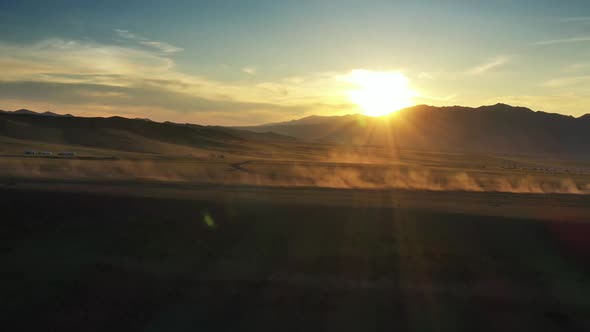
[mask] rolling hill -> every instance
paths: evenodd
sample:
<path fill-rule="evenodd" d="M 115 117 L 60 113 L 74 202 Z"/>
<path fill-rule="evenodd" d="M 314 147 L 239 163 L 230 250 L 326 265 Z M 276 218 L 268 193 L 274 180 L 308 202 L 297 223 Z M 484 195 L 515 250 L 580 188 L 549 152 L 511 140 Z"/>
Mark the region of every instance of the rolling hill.
<path fill-rule="evenodd" d="M 142 153 L 189 154 L 195 149 L 235 151 L 250 150 L 261 150 L 272 144 L 297 141 L 322 142 L 334 144 L 383 146 L 397 148 L 460 152 L 553 155 L 590 156 L 590 115 L 575 117 L 542 112 L 503 104 L 473 108 L 457 106 L 447 107 L 437 107 L 421 105 L 404 109 L 385 117 L 375 118 L 357 114 L 341 116 L 312 116 L 292 121 L 245 127 L 226 127 L 154 122 L 147 119 L 129 119 L 121 117 L 97 118 L 85 118 L 47 112 L 41 113 L 25 110 L 10 112 L 0 112 L 0 139 L 14 141 L 39 142 L 63 146 L 72 146 Z"/>
<path fill-rule="evenodd" d="M 60 146 L 69 146 L 143 153 L 189 154 L 195 149 L 222 150 L 241 150 L 256 149 L 257 146 L 280 142 L 291 142 L 292 138 L 273 133 L 257 133 L 243 130 L 213 126 L 202 126 L 190 124 L 179 124 L 168 122 L 160 123 L 142 119 L 129 119 L 121 117 L 97 118 L 76 117 L 67 115 L 63 116 L 53 113 L 37 113 L 26 110 L 21 110 L 14 112 L 0 112 L 0 139 L 15 146 L 15 142 L 20 142 L 20 146 L 34 148 L 40 144 Z"/>
<path fill-rule="evenodd" d="M 473 108 L 457 106 L 447 107 L 437 107 L 422 105 L 406 108 L 383 118 L 374 118 L 362 115 L 331 116 L 327 117 L 314 116 L 292 121 L 240 128 L 258 132 L 266 132 L 270 131 L 306 140 L 359 145 L 374 145 L 434 150 L 465 152 L 570 155 L 583 155 L 590 156 L 590 114 L 578 118 L 557 114 L 535 111 L 522 107 L 516 107 L 504 104 Z"/>

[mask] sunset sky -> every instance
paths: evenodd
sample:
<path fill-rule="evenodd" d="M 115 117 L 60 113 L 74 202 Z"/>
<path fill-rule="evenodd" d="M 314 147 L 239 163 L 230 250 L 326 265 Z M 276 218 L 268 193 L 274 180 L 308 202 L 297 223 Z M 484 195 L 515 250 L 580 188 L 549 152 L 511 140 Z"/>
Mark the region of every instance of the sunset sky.
<path fill-rule="evenodd" d="M 394 109 L 415 104 L 476 106 L 500 102 L 577 116 L 590 112 L 590 1 L 547 1 L 543 0 L 511 1 L 352 1 L 348 0 L 202 1 L 3 1 L 0 6 L 0 109 L 13 110 L 20 108 L 88 116 L 114 115 L 206 124 L 243 125 L 288 120 L 314 114 L 326 115 L 358 113 L 384 113 L 383 108 Z"/>

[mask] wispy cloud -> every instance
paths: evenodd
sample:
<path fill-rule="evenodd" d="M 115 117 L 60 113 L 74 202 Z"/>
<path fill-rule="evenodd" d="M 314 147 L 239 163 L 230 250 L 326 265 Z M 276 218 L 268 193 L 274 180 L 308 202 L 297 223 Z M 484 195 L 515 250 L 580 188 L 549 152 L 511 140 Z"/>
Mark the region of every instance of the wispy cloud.
<path fill-rule="evenodd" d="M 183 48 L 176 47 L 167 43 L 158 41 L 139 41 L 140 44 L 152 47 L 160 50 L 165 53 L 174 53 L 183 51 Z"/>
<path fill-rule="evenodd" d="M 560 87 L 568 87 L 573 85 L 577 85 L 584 84 L 585 88 L 590 81 L 590 75 L 583 75 L 581 76 L 572 76 L 566 77 L 556 78 L 543 82 L 542 86 L 555 88 Z"/>
<path fill-rule="evenodd" d="M 418 78 L 421 79 L 427 80 L 431 80 L 435 79 L 435 75 L 433 73 L 425 72 L 421 72 L 418 74 Z"/>
<path fill-rule="evenodd" d="M 536 42 L 531 45 L 543 46 L 546 45 L 562 44 L 571 43 L 590 42 L 590 36 L 581 36 L 577 37 L 567 38 L 541 41 Z"/>
<path fill-rule="evenodd" d="M 134 114 L 155 119 L 223 124 L 254 124 L 264 117 L 263 122 L 285 119 L 320 113 L 337 114 L 354 112 L 353 106 L 342 107 L 342 98 L 345 94 L 347 86 L 336 81 L 339 72 L 324 72 L 306 75 L 302 77 L 289 77 L 267 81 L 257 78 L 255 82 L 221 81 L 179 71 L 169 53 L 150 48 L 105 44 L 95 42 L 57 39 L 48 39 L 32 44 L 25 44 L 0 42 L 0 67 L 3 71 L 0 77 L 0 98 L 5 108 L 13 104 L 16 108 L 36 106 L 78 114 L 92 110 L 96 114 Z M 121 35 L 136 36 L 129 32 L 121 32 Z"/>
<path fill-rule="evenodd" d="M 468 70 L 467 73 L 473 75 L 480 75 L 485 73 L 488 72 L 493 69 L 501 66 L 509 62 L 510 58 L 507 56 L 498 56 L 482 64 Z"/>
<path fill-rule="evenodd" d="M 119 37 L 130 40 L 134 41 L 139 44 L 150 47 L 165 53 L 169 53 L 169 54 L 183 51 L 184 49 L 172 45 L 165 42 L 159 41 L 151 40 L 147 38 L 131 32 L 127 30 L 115 29 L 115 31 Z"/>
<path fill-rule="evenodd" d="M 251 75 L 256 74 L 257 70 L 257 68 L 252 66 L 248 66 L 243 68 L 242 69 L 243 72 Z"/>
<path fill-rule="evenodd" d="M 130 39 L 134 39 L 138 38 L 138 36 L 132 33 L 127 30 L 117 29 L 114 30 L 120 37 Z"/>
<path fill-rule="evenodd" d="M 565 66 L 562 70 L 564 72 L 568 72 L 568 73 L 584 71 L 590 68 L 590 63 L 576 63 Z"/>

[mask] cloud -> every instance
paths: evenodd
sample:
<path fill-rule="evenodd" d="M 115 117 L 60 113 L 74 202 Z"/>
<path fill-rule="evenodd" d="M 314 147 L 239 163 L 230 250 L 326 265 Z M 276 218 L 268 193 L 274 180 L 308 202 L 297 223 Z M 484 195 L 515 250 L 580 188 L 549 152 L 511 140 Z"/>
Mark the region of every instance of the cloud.
<path fill-rule="evenodd" d="M 25 45 L 0 43 L 0 63 L 3 69 L 0 80 L 70 81 L 94 81 L 99 80 L 103 83 L 108 83 L 117 85 L 126 84 L 126 80 L 145 75 L 155 76 L 170 72 L 174 64 L 172 60 L 152 52 L 114 45 L 106 45 L 90 42 L 82 42 L 57 39 L 48 39 L 33 44 Z"/>
<path fill-rule="evenodd" d="M 160 50 L 165 53 L 173 53 L 180 52 L 184 50 L 183 48 L 176 47 L 172 45 L 168 44 L 164 42 L 154 41 L 139 41 L 140 44 L 152 47 Z"/>
<path fill-rule="evenodd" d="M 161 41 L 154 41 L 131 32 L 127 30 L 117 29 L 114 30 L 118 36 L 125 39 L 132 40 L 141 45 L 147 46 L 155 49 L 165 53 L 175 53 L 183 51 L 184 49 L 169 44 Z"/>
<path fill-rule="evenodd" d="M 468 74 L 473 75 L 479 75 L 488 72 L 493 69 L 501 66 L 507 63 L 508 63 L 510 58 L 506 56 L 499 56 L 492 59 L 487 62 L 473 68 L 467 71 Z"/>
<path fill-rule="evenodd" d="M 118 114 L 127 109 L 134 109 L 139 111 L 134 117 L 148 117 L 157 120 L 199 119 L 203 122 L 213 124 L 220 124 L 211 122 L 212 118 L 224 119 L 223 124 L 259 124 L 255 115 L 264 114 L 266 118 L 263 122 L 270 118 L 275 119 L 290 118 L 316 111 L 320 109 L 329 110 L 330 105 L 282 105 L 270 103 L 236 101 L 228 99 L 209 99 L 162 89 L 155 86 L 146 86 L 126 87 L 95 84 L 65 83 L 19 81 L 15 82 L 0 82 L 0 100 L 20 100 L 21 104 L 15 108 L 25 107 L 30 104 L 43 103 L 52 109 L 62 113 L 71 112 L 72 108 L 75 112 L 81 108 L 108 109 Z M 174 113 L 174 119 L 164 118 L 157 114 L 160 110 L 167 110 Z M 202 119 L 205 113 L 209 119 Z M 237 120 L 241 118 L 244 122 Z"/>
<path fill-rule="evenodd" d="M 575 43 L 586 42 L 590 42 L 590 36 L 579 36 L 581 37 L 576 37 L 560 39 L 547 40 L 543 41 L 539 41 L 532 44 L 532 45 L 541 46 L 558 44 Z"/>
<path fill-rule="evenodd" d="M 426 72 L 422 72 L 418 74 L 418 78 L 420 79 L 429 80 L 433 80 L 435 77 L 432 73 Z"/>
<path fill-rule="evenodd" d="M 257 68 L 252 66 L 248 66 L 243 68 L 242 67 L 242 71 L 245 73 L 252 75 L 256 73 L 257 72 Z"/>
<path fill-rule="evenodd" d="M 183 119 L 209 123 L 216 118 L 222 124 L 253 124 L 263 113 L 266 117 L 263 122 L 276 121 L 309 115 L 314 113 L 337 114 L 353 112 L 353 106 L 340 107 L 346 87 L 334 78 L 343 73 L 329 72 L 310 74 L 303 77 L 288 77 L 271 81 L 240 81 L 224 82 L 178 71 L 174 62 L 168 54 L 152 49 L 140 49 L 128 46 L 102 44 L 89 41 L 77 41 L 58 39 L 49 39 L 31 44 L 0 43 L 0 66 L 3 71 L 0 77 L 2 109 L 12 105 L 18 108 L 40 106 L 59 111 L 66 107 L 68 112 L 75 114 L 87 113 L 98 114 L 125 114 L 129 112 L 146 112 L 152 119 L 167 120 Z M 123 30 L 122 35 L 136 36 Z M 174 118 L 161 118 L 173 114 Z"/>
<path fill-rule="evenodd" d="M 581 76 L 572 76 L 557 78 L 552 79 L 542 83 L 542 86 L 549 87 L 566 87 L 574 85 L 579 85 L 585 82 L 584 87 L 587 87 L 587 85 L 590 81 L 590 75 L 585 75 Z"/>
<path fill-rule="evenodd" d="M 568 73 L 574 72 L 578 72 L 583 71 L 590 68 L 590 63 L 576 63 L 565 66 L 562 70 L 564 72 L 570 72 Z"/>
<path fill-rule="evenodd" d="M 303 110 L 298 106 L 283 106 L 269 103 L 255 102 L 245 102 L 229 100 L 216 100 L 180 93 L 159 88 L 155 86 L 143 86 L 125 87 L 94 84 L 35 82 L 21 81 L 19 82 L 0 82 L 0 98 L 13 98 L 48 101 L 59 103 L 82 104 L 86 103 L 115 105 L 120 106 L 148 106 L 167 107 L 179 112 L 189 112 L 197 110 L 206 111 L 223 111 L 238 112 L 242 111 L 282 109 Z"/>
<path fill-rule="evenodd" d="M 134 34 L 126 30 L 117 29 L 113 30 L 121 37 L 123 38 L 130 39 L 137 39 L 138 37 Z"/>

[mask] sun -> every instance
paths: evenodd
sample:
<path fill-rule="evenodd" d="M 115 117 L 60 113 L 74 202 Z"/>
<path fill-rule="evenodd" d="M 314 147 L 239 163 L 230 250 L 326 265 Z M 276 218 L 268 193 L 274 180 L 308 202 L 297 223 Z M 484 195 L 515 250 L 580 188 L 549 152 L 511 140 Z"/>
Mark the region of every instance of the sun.
<path fill-rule="evenodd" d="M 409 86 L 409 80 L 404 74 L 396 71 L 373 71 L 357 69 L 352 71 L 342 79 L 354 85 L 356 89 L 348 91 L 348 98 L 362 109 L 363 114 L 370 116 L 383 116 L 409 106 L 413 105 L 412 98 L 415 94 Z"/>

